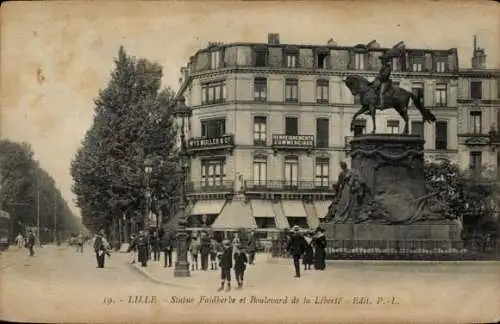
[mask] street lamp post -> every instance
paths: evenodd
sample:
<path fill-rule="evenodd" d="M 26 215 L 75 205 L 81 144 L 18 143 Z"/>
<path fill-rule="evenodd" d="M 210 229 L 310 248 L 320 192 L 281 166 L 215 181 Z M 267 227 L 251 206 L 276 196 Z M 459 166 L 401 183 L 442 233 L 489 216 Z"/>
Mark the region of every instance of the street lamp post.
<path fill-rule="evenodd" d="M 188 159 L 185 134 L 185 126 L 191 116 L 191 109 L 185 105 L 185 99 L 181 97 L 176 99 L 175 116 L 180 125 L 180 134 L 181 148 L 180 157 L 181 171 L 180 196 L 179 212 L 180 212 L 182 216 L 179 220 L 177 226 L 177 236 L 176 234 L 177 242 L 177 256 L 175 264 L 174 277 L 186 277 L 190 276 L 189 266 L 187 258 L 188 246 L 188 239 L 189 235 L 187 229 L 187 217 L 185 207 L 185 188 L 186 176 L 188 165 Z"/>
<path fill-rule="evenodd" d="M 146 200 L 146 213 L 143 224 L 143 229 L 146 229 L 146 224 L 148 223 L 148 219 L 150 214 L 151 206 L 151 195 L 150 182 L 150 178 L 152 171 L 152 161 L 148 158 L 146 158 L 144 162 L 144 170 L 146 177 L 146 194 L 145 192 Z"/>

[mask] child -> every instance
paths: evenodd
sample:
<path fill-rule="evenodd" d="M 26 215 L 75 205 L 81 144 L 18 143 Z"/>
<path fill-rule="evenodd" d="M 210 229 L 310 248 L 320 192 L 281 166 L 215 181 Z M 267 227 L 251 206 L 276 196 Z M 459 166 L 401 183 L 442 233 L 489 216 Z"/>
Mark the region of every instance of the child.
<path fill-rule="evenodd" d="M 218 291 L 222 291 L 224 288 L 224 283 L 227 282 L 226 292 L 231 291 L 231 279 L 232 257 L 232 251 L 229 240 L 224 240 L 222 244 L 223 248 L 223 252 L 220 256 L 220 263 L 219 265 L 221 269 L 221 285 Z"/>
<path fill-rule="evenodd" d="M 247 254 L 240 250 L 241 246 L 239 243 L 235 248 L 234 257 L 235 262 L 234 267 L 235 274 L 237 282 L 238 282 L 238 288 L 241 288 L 243 285 L 244 273 L 246 269 L 246 265 L 248 261 L 248 260 L 246 255 Z"/>

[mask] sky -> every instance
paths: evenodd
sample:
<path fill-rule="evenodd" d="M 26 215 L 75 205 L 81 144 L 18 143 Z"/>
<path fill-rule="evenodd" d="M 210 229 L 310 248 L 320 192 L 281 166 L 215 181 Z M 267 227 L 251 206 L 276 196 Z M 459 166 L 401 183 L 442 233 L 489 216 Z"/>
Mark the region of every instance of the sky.
<path fill-rule="evenodd" d="M 179 70 L 197 50 L 207 46 L 209 42 L 267 42 L 267 33 L 279 33 L 282 44 L 325 44 L 331 37 L 340 45 L 354 45 L 375 40 L 383 47 L 390 47 L 402 40 L 411 48 L 458 48 L 460 67 L 470 67 L 473 44 L 473 35 L 477 35 L 479 47 L 486 48 L 488 68 L 500 68 L 500 6 L 492 2 L 463 2 L 386 1 L 256 2 L 216 1 L 190 2 L 161 1 L 37 2 L 5 2 L 1 8 L 0 68 L 1 82 L 0 136 L 14 141 L 24 141 L 30 143 L 41 166 L 53 176 L 59 189 L 76 215 L 80 215 L 71 190 L 70 163 L 93 119 L 93 100 L 108 82 L 120 44 L 132 55 L 156 61 L 164 66 L 164 85 L 178 89 Z"/>

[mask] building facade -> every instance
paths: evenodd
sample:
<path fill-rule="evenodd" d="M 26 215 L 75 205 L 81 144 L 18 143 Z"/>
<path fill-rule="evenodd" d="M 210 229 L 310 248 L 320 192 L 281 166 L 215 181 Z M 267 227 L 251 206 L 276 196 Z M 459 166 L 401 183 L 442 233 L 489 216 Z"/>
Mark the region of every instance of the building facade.
<path fill-rule="evenodd" d="M 332 198 L 332 187 L 340 172 L 340 161 L 348 161 L 349 138 L 372 130 L 371 120 L 357 119 L 354 133 L 350 131 L 350 123 L 354 114 L 360 107 L 358 100 L 343 83 L 343 78 L 350 74 L 360 74 L 372 81 L 380 68 L 379 57 L 390 49 L 381 47 L 374 41 L 354 46 L 340 46 L 331 41 L 324 45 L 293 45 L 280 43 L 278 34 L 269 34 L 267 43 L 211 44 L 193 55 L 186 67 L 182 68 L 181 86 L 178 94 L 192 110 L 192 116 L 186 128 L 190 158 L 188 193 L 190 200 L 190 227 L 209 226 L 216 230 L 232 230 L 240 228 L 279 229 L 295 226 L 314 228 L 325 215 Z M 401 55 L 392 58 L 393 71 L 392 78 L 401 87 L 419 94 L 422 101 L 437 117 L 436 124 L 424 124 L 417 108 L 410 109 L 410 131 L 425 138 L 425 154 L 430 160 L 445 158 L 456 161 L 458 157 L 458 113 L 457 106 L 459 77 L 457 49 L 407 49 L 402 41 L 398 45 Z M 400 133 L 403 129 L 403 122 L 394 110 L 386 110 L 377 114 L 377 132 Z"/>
<path fill-rule="evenodd" d="M 474 49 L 471 68 L 460 69 L 459 84 L 459 159 L 461 168 L 485 168 L 491 170 L 496 176 L 497 180 L 500 180 L 500 124 L 500 69 L 488 69 L 486 65 L 486 53 L 484 49 L 478 47 L 474 38 Z"/>

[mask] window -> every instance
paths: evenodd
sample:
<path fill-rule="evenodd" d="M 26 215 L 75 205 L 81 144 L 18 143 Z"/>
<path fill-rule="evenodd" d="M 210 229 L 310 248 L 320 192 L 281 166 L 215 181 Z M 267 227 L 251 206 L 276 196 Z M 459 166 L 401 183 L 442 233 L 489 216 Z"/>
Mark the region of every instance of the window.
<path fill-rule="evenodd" d="M 472 151 L 469 153 L 470 167 L 470 168 L 474 170 L 478 170 L 481 169 L 482 165 L 482 152 L 480 151 Z"/>
<path fill-rule="evenodd" d="M 395 71 L 399 70 L 399 58 L 395 57 L 393 57 L 392 60 L 392 70 Z"/>
<path fill-rule="evenodd" d="M 285 82 L 285 102 L 298 102 L 298 80 L 294 79 L 287 79 Z"/>
<path fill-rule="evenodd" d="M 275 220 L 274 217 L 255 217 L 255 221 L 258 228 L 266 229 L 267 228 L 276 228 Z"/>
<path fill-rule="evenodd" d="M 438 150 L 447 150 L 447 140 L 448 136 L 447 131 L 447 122 L 445 121 L 437 121 L 435 124 L 435 149 Z"/>
<path fill-rule="evenodd" d="M 445 72 L 446 72 L 446 62 L 442 61 L 438 61 L 436 64 L 436 71 L 440 73 Z"/>
<path fill-rule="evenodd" d="M 211 119 L 213 120 L 209 120 L 201 121 L 202 138 L 203 137 L 208 138 L 212 138 L 219 137 L 225 135 L 226 131 L 225 126 L 225 119 Z"/>
<path fill-rule="evenodd" d="M 470 133 L 475 134 L 482 134 L 482 113 L 479 111 L 471 111 L 470 114 Z"/>
<path fill-rule="evenodd" d="M 414 135 L 420 136 L 423 140 L 424 138 L 424 122 L 422 121 L 412 121 L 411 124 L 411 134 Z"/>
<path fill-rule="evenodd" d="M 357 119 L 355 120 L 354 131 L 354 136 L 359 136 L 366 133 L 366 120 L 364 119 Z"/>
<path fill-rule="evenodd" d="M 388 119 L 387 124 L 388 133 L 393 134 L 399 134 L 399 121 L 397 120 L 389 120 Z"/>
<path fill-rule="evenodd" d="M 226 98 L 226 88 L 225 81 L 219 81 L 203 84 L 202 85 L 202 104 L 211 104 L 224 102 Z"/>
<path fill-rule="evenodd" d="M 255 66 L 258 67 L 266 67 L 267 65 L 267 49 L 256 49 L 254 53 L 255 61 Z"/>
<path fill-rule="evenodd" d="M 316 68 L 321 69 L 327 69 L 328 67 L 328 62 L 329 54 L 327 53 L 319 53 L 316 58 L 318 59 L 316 60 L 317 64 Z"/>
<path fill-rule="evenodd" d="M 224 160 L 201 160 L 201 185 L 205 187 L 207 186 L 211 187 L 216 186 L 220 186 L 223 184 L 223 180 L 225 176 L 224 171 Z"/>
<path fill-rule="evenodd" d="M 329 145 L 329 119 L 325 118 L 320 118 L 316 119 L 316 147 L 321 148 L 327 148 Z"/>
<path fill-rule="evenodd" d="M 479 100 L 482 99 L 482 82 L 480 81 L 471 81 L 470 86 L 470 98 L 473 99 Z"/>
<path fill-rule="evenodd" d="M 298 158 L 296 157 L 286 157 L 284 166 L 285 172 L 284 178 L 285 180 L 285 186 L 294 186 L 294 187 L 298 186 Z"/>
<path fill-rule="evenodd" d="M 267 93 L 267 79 L 265 78 L 255 78 L 254 83 L 254 100 L 259 101 L 266 101 Z"/>
<path fill-rule="evenodd" d="M 420 99 L 420 103 L 423 104 L 424 104 L 424 84 L 419 82 L 417 82 L 412 84 L 412 88 L 411 89 L 414 94 Z M 412 105 L 414 105 L 413 101 L 412 100 Z"/>
<path fill-rule="evenodd" d="M 414 55 L 416 56 L 410 56 L 410 68 L 412 72 L 420 72 L 423 70 L 425 59 L 423 56 L 418 56 Z"/>
<path fill-rule="evenodd" d="M 355 61 L 355 69 L 358 70 L 362 70 L 365 68 L 364 65 L 364 53 L 355 53 L 354 57 Z"/>
<path fill-rule="evenodd" d="M 436 87 L 436 106 L 439 107 L 443 107 L 447 106 L 447 85 L 445 84 L 437 84 Z"/>
<path fill-rule="evenodd" d="M 255 157 L 253 163 L 253 174 L 254 186 L 264 186 L 266 185 L 267 173 L 267 161 L 265 158 Z"/>
<path fill-rule="evenodd" d="M 285 120 L 285 135 L 298 135 L 298 118 L 296 117 L 286 117 Z"/>
<path fill-rule="evenodd" d="M 316 98 L 317 103 L 328 103 L 329 101 L 329 81 L 327 80 L 318 80 L 316 86 L 316 94 L 317 100 Z"/>
<path fill-rule="evenodd" d="M 329 159 L 321 158 L 317 158 L 316 160 L 315 181 L 315 186 L 318 187 L 329 187 Z"/>
<path fill-rule="evenodd" d="M 267 124 L 266 117 L 259 116 L 255 116 L 257 117 L 254 117 L 254 145 L 266 145 L 267 131 Z"/>
<path fill-rule="evenodd" d="M 287 68 L 295 68 L 297 67 L 298 55 L 297 53 L 286 53 L 285 56 L 285 63 Z"/>
<path fill-rule="evenodd" d="M 220 64 L 220 51 L 218 50 L 216 51 L 214 51 L 210 52 L 210 63 L 211 69 L 215 69 L 219 68 Z"/>

